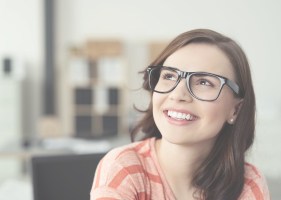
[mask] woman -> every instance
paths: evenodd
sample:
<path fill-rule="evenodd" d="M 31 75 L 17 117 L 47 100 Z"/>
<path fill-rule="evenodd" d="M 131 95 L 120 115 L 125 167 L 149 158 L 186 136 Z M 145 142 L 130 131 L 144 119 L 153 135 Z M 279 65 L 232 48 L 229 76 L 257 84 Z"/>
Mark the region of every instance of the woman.
<path fill-rule="evenodd" d="M 232 39 L 211 30 L 199 29 L 183 33 L 175 38 L 149 67 L 144 72 L 144 79 L 143 88 L 151 92 L 151 102 L 142 119 L 134 129 L 131 136 L 134 141 L 139 132 L 145 133 L 142 140 L 113 150 L 106 155 L 100 163 L 97 169 L 90 199 L 185 199 L 220 200 L 265 200 L 270 199 L 265 179 L 257 168 L 251 164 L 245 162 L 245 153 L 253 143 L 255 126 L 255 98 L 248 61 L 243 51 Z"/>

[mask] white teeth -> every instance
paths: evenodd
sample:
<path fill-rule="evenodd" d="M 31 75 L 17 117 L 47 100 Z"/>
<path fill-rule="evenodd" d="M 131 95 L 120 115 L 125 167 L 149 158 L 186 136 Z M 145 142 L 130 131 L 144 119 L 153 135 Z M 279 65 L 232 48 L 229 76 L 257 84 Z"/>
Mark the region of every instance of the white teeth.
<path fill-rule="evenodd" d="M 185 118 L 186 120 L 190 120 L 191 119 L 191 115 L 189 114 L 187 114 Z"/>
<path fill-rule="evenodd" d="M 183 114 L 181 113 L 177 113 L 177 118 L 182 118 L 183 116 Z"/>
<path fill-rule="evenodd" d="M 193 120 L 194 118 L 192 115 L 178 112 L 172 111 L 168 111 L 168 116 L 170 116 L 172 118 L 179 120 Z"/>

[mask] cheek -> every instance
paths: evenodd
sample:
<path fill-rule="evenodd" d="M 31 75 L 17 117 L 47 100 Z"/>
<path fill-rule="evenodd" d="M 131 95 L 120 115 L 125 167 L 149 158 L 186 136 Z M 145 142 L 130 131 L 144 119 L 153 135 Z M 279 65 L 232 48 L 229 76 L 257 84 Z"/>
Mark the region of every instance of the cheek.
<path fill-rule="evenodd" d="M 159 109 L 161 105 L 165 99 L 165 97 L 164 99 L 165 95 L 157 93 L 153 93 L 152 97 L 152 101 L 153 111 L 155 108 L 155 110 Z"/>
<path fill-rule="evenodd" d="M 152 108 L 154 120 L 157 125 L 159 123 L 156 123 L 161 121 L 162 113 L 162 105 L 164 104 L 166 95 L 162 94 L 154 93 L 152 97 Z"/>
<path fill-rule="evenodd" d="M 223 91 L 218 99 L 215 101 L 213 103 L 209 108 L 210 112 L 211 115 L 219 119 L 224 121 L 224 122 L 228 120 L 229 117 L 233 111 L 234 100 L 232 96 L 227 92 Z"/>
<path fill-rule="evenodd" d="M 154 119 L 156 114 L 156 113 L 159 109 L 161 102 L 160 104 L 161 100 L 161 99 L 157 93 L 153 93 L 152 98 L 152 108 Z"/>
<path fill-rule="evenodd" d="M 211 126 L 217 127 L 218 129 L 222 128 L 222 127 L 227 120 L 230 112 L 230 107 L 228 103 L 226 104 L 222 102 L 217 101 L 216 103 L 208 106 L 205 106 L 205 109 L 203 110 L 205 118 L 207 119 L 206 122 L 207 123 Z"/>

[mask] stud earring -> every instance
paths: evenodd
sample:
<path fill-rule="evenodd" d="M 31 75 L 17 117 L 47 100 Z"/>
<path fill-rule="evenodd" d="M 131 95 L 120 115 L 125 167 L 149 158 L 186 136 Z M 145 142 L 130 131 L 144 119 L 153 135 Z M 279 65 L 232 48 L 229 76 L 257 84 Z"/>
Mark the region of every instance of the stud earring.
<path fill-rule="evenodd" d="M 234 121 L 234 119 L 232 117 L 229 122 L 231 125 Z"/>

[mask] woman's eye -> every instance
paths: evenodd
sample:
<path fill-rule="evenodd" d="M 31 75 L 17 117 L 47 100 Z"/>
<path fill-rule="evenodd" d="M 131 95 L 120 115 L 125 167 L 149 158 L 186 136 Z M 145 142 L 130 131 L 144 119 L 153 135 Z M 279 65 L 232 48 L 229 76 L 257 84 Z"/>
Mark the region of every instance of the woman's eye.
<path fill-rule="evenodd" d="M 198 81 L 199 85 L 212 86 L 212 84 L 207 80 L 203 79 Z"/>
<path fill-rule="evenodd" d="M 173 74 L 169 73 L 165 73 L 164 75 L 163 73 L 163 79 L 168 80 L 176 81 L 177 79 L 177 77 Z"/>
<path fill-rule="evenodd" d="M 202 85 L 211 86 L 211 83 L 209 81 L 205 80 L 200 80 L 199 84 Z"/>

